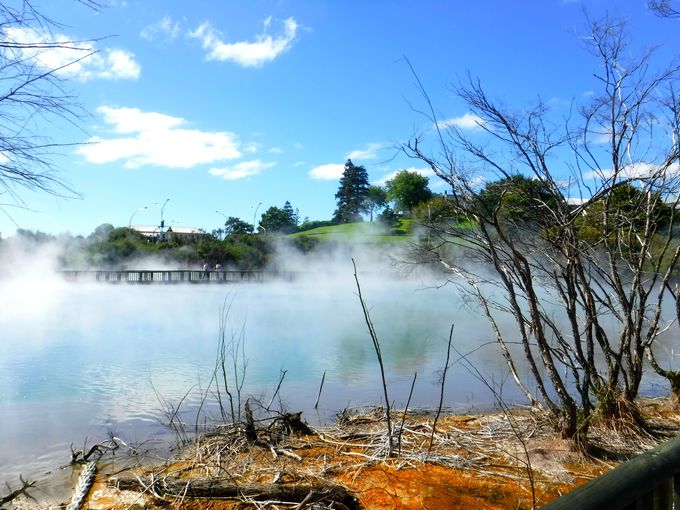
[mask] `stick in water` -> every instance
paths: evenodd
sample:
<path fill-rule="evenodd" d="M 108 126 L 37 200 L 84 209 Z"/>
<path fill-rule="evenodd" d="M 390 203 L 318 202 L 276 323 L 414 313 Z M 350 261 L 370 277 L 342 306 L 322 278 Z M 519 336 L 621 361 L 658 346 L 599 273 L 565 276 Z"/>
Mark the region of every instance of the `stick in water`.
<path fill-rule="evenodd" d="M 326 371 L 324 370 L 321 381 L 320 386 L 315 404 L 314 409 L 317 409 L 318 407 L 319 402 L 324 383 L 325 379 Z"/>

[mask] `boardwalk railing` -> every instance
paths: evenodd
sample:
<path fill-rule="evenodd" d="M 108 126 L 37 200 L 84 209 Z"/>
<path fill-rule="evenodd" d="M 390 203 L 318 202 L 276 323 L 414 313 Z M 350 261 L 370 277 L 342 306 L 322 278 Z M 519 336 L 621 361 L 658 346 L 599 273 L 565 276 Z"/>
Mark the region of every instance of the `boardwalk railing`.
<path fill-rule="evenodd" d="M 234 270 L 205 272 L 200 270 L 127 270 L 123 271 L 113 270 L 64 270 L 60 272 L 67 281 L 78 282 L 138 283 L 142 284 L 159 283 L 171 284 L 180 283 L 225 283 L 248 282 L 259 282 L 283 279 L 291 281 L 294 277 L 294 273 L 288 272 L 264 271 L 238 271 Z"/>
<path fill-rule="evenodd" d="M 680 510 L 680 436 L 671 440 L 624 463 L 615 469 L 570 492 L 542 507 L 542 510 L 593 510 L 597 509 L 626 510 L 648 509 L 653 510 Z"/>

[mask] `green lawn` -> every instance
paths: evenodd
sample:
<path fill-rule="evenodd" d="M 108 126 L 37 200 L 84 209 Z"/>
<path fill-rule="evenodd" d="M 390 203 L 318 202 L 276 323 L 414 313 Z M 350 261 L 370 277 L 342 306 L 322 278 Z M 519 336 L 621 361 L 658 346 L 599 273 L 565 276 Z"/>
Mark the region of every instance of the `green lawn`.
<path fill-rule="evenodd" d="M 397 227 L 390 229 L 376 222 L 367 222 L 351 223 L 320 227 L 292 234 L 287 237 L 292 238 L 309 237 L 318 239 L 324 241 L 343 241 L 364 244 L 389 243 L 409 241 L 413 241 L 412 230 L 416 223 L 410 219 L 402 219 Z"/>

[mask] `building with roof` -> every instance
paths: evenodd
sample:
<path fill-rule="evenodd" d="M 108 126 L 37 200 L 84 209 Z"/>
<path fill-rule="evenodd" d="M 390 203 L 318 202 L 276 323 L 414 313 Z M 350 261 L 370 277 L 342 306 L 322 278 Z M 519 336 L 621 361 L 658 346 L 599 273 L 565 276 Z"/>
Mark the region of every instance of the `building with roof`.
<path fill-rule="evenodd" d="M 198 242 L 211 236 L 200 228 L 192 227 L 171 226 L 162 231 L 159 226 L 153 225 L 135 225 L 129 227 L 133 230 L 139 233 L 145 237 L 151 242 L 155 242 L 159 240 L 169 241 L 173 239 L 178 239 L 190 242 Z"/>

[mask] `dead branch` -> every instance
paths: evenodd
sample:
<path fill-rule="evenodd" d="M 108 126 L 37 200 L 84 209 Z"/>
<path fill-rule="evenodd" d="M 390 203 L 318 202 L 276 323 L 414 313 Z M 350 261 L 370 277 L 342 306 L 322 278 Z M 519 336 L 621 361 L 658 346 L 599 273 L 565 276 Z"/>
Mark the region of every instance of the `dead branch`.
<path fill-rule="evenodd" d="M 428 450 L 429 454 L 432 450 L 436 430 L 436 426 L 441 414 L 444 398 L 444 393 L 446 377 L 449 367 L 452 339 L 454 326 L 452 323 L 450 330 L 447 347 L 447 351 L 445 363 L 442 373 L 440 388 L 440 397 L 433 425 Z"/>
<path fill-rule="evenodd" d="M 112 478 L 108 484 L 121 490 L 148 491 L 153 487 L 153 492 L 162 498 L 172 498 L 176 497 L 195 498 L 230 499 L 239 500 L 246 498 L 257 501 L 283 501 L 300 503 L 306 500 L 306 504 L 328 501 L 340 503 L 350 509 L 360 509 L 355 496 L 342 486 L 328 483 L 321 483 L 313 485 L 241 484 L 236 484 L 231 481 L 216 479 L 197 479 L 185 480 L 167 477 L 160 479 L 150 476 L 145 477 L 122 477 Z"/>
<path fill-rule="evenodd" d="M 386 413 L 386 420 L 388 436 L 388 455 L 391 456 L 393 452 L 393 442 L 391 418 L 390 403 L 388 395 L 386 378 L 380 344 L 372 322 L 370 316 L 368 309 L 362 295 L 360 284 L 354 259 L 352 259 L 354 270 L 354 276 L 357 288 L 357 292 L 364 315 L 365 321 L 369 331 L 377 358 L 380 370 L 382 384 L 385 401 Z"/>
<path fill-rule="evenodd" d="M 22 484 L 20 488 L 13 490 L 7 495 L 1 498 L 0 499 L 0 508 L 5 504 L 12 501 L 22 494 L 32 499 L 32 495 L 28 494 L 28 489 L 34 487 L 36 482 L 34 481 L 27 481 L 20 475 L 20 480 Z M 8 489 L 11 489 L 8 483 L 7 485 Z"/>

